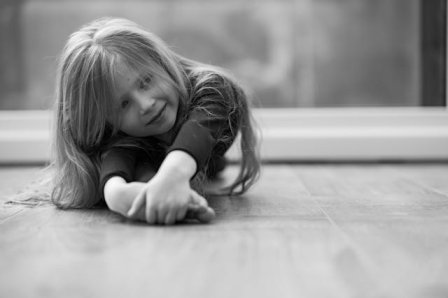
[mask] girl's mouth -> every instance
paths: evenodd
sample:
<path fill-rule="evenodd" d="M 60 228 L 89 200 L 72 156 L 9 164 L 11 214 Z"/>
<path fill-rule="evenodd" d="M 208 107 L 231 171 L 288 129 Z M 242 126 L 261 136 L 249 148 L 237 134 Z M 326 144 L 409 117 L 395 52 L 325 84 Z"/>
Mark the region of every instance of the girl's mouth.
<path fill-rule="evenodd" d="M 166 108 L 166 106 L 165 104 L 156 115 L 148 122 L 147 122 L 145 126 L 148 126 L 156 122 L 160 119 L 161 119 L 164 112 Z"/>

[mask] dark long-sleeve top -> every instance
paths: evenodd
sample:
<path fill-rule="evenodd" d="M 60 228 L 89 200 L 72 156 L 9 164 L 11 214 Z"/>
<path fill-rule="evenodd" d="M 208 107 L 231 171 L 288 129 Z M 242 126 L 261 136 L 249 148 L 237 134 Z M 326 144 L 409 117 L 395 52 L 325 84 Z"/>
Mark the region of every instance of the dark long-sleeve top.
<path fill-rule="evenodd" d="M 214 75 L 212 79 L 198 85 L 196 79 L 192 81 L 190 101 L 186 108 L 186 118 L 178 114 L 175 126 L 176 131 L 174 139 L 171 144 L 158 144 L 145 151 L 134 149 L 118 147 L 114 147 L 103 154 L 100 175 L 100 192 L 102 193 L 107 180 L 114 176 L 120 176 L 128 182 L 136 180 L 135 174 L 136 164 L 142 154 L 148 154 L 153 166 L 157 169 L 170 151 L 181 150 L 191 155 L 196 161 L 198 172 L 204 169 L 212 156 L 223 156 L 233 142 L 238 132 L 240 119 L 240 110 L 236 102 L 242 94 L 241 89 L 219 75 Z M 146 141 L 151 141 L 150 136 Z M 156 139 L 151 139 L 156 143 Z"/>

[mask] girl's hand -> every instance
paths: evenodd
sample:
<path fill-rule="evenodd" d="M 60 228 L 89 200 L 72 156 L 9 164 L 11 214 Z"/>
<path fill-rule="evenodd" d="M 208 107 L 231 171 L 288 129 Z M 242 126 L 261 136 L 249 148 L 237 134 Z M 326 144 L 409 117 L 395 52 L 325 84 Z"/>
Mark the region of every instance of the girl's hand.
<path fill-rule="evenodd" d="M 200 221 L 205 223 L 209 222 L 215 218 L 215 214 L 214 210 L 210 207 L 208 206 L 207 201 L 193 190 L 192 191 L 192 203 L 189 204 L 188 209 L 186 216 L 186 219 L 196 219 Z"/>
<path fill-rule="evenodd" d="M 105 199 L 109 209 L 113 211 L 128 217 L 128 213 L 136 199 L 145 192 L 147 184 L 140 182 L 133 182 L 127 183 L 123 178 L 116 176 L 118 177 L 113 177 L 106 183 L 105 190 Z M 197 194 L 194 190 L 190 190 L 190 200 L 187 206 L 187 211 L 184 219 L 196 219 L 202 222 L 210 222 L 215 216 L 213 209 L 209 208 L 204 198 Z M 136 220 L 146 221 L 146 215 L 145 208 L 141 208 L 130 217 Z"/>
<path fill-rule="evenodd" d="M 175 181 L 162 177 L 156 175 L 152 180 L 148 182 L 144 188 L 137 196 L 127 214 L 128 217 L 141 219 L 141 213 L 144 208 L 145 216 L 144 220 L 151 224 L 165 224 L 170 225 L 188 218 L 192 218 L 197 219 L 203 222 L 209 222 L 215 217 L 215 213 L 208 205 L 207 201 L 201 196 L 191 189 L 188 181 Z"/>
<path fill-rule="evenodd" d="M 214 216 L 213 210 L 209 208 L 206 200 L 191 189 L 189 181 L 196 171 L 197 167 L 195 159 L 186 152 L 179 150 L 174 150 L 167 155 L 160 167 L 158 171 L 147 184 L 142 192 L 138 194 L 127 214 L 129 217 L 134 218 L 145 204 L 145 218 L 148 223 L 153 224 L 172 224 L 185 218 L 189 209 L 189 214 L 201 220 L 210 221 Z"/>
<path fill-rule="evenodd" d="M 190 188 L 187 181 L 169 181 L 172 179 L 164 179 L 159 175 L 156 174 L 146 185 L 134 200 L 131 207 L 128 212 L 127 217 L 134 218 L 140 209 L 145 209 L 145 220 L 151 224 L 172 224 L 176 221 L 184 218 L 186 214 L 188 205 L 190 198 Z"/>

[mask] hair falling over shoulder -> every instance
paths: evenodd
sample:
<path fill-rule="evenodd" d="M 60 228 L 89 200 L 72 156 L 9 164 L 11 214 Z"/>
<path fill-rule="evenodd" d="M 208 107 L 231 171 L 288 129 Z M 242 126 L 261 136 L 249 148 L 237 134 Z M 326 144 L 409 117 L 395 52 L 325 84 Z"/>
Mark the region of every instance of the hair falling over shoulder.
<path fill-rule="evenodd" d="M 229 113 L 227 117 L 230 129 L 239 132 L 240 150 L 241 155 L 240 170 L 235 180 L 229 185 L 219 190 L 208 191 L 208 195 L 240 195 L 246 192 L 258 179 L 260 174 L 260 170 L 259 143 L 261 135 L 252 114 L 250 105 L 251 101 L 245 89 L 228 71 L 216 66 L 208 65 L 182 57 L 178 58 L 187 70 L 189 70 L 189 75 L 193 77 L 197 85 L 209 86 L 205 88 L 215 88 L 212 86 L 220 86 L 225 88 L 216 88 L 217 93 L 222 94 L 221 103 L 226 105 Z M 215 119 L 221 116 L 210 113 Z M 232 118 L 238 119 L 237 123 L 232 122 Z M 231 142 L 231 140 L 223 139 L 222 142 Z M 190 87 L 195 90 L 195 85 Z"/>
<path fill-rule="evenodd" d="M 251 112 L 248 101 L 244 92 L 237 95 L 240 97 L 239 102 L 239 106 L 241 110 L 240 115 L 240 147 L 241 155 L 240 170 L 238 175 L 233 183 L 224 189 L 223 188 L 224 193 L 228 193 L 230 195 L 240 195 L 244 193 L 258 180 L 260 173 L 259 141 L 258 133 L 256 124 Z"/>
<path fill-rule="evenodd" d="M 245 192 L 256 182 L 259 177 L 260 171 L 259 142 L 259 138 L 257 136 L 253 117 L 249 109 L 247 101 L 245 99 L 243 104 L 240 127 L 241 136 L 240 140 L 241 160 L 240 171 L 234 183 L 232 183 L 228 188 L 230 195 L 239 195 Z"/>

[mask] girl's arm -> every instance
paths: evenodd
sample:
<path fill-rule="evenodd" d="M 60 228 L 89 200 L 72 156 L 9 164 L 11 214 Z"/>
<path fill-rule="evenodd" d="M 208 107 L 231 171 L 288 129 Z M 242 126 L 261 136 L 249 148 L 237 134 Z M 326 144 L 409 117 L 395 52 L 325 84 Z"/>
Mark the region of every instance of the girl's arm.
<path fill-rule="evenodd" d="M 197 79 L 193 79 L 192 84 L 193 86 L 192 97 L 186 119 L 182 124 L 174 140 L 167 151 L 181 150 L 187 152 L 195 159 L 197 166 L 196 171 L 202 171 L 207 169 L 207 165 L 214 156 L 223 156 L 233 143 L 239 131 L 244 112 L 247 105 L 246 98 L 242 89 L 231 81 L 224 77 L 216 73 L 210 73 L 206 72 Z"/>
<path fill-rule="evenodd" d="M 132 182 L 128 183 L 122 177 L 118 176 L 113 176 L 105 182 L 104 191 L 104 197 L 107 205 L 109 209 L 113 211 L 122 215 L 127 216 L 128 211 L 131 207 L 134 200 L 143 190 L 146 184 L 142 182 Z M 138 219 L 144 220 L 145 218 L 144 210 L 136 214 L 135 218 Z"/>
<path fill-rule="evenodd" d="M 169 153 L 164 160 L 155 176 L 147 183 L 143 192 L 139 193 L 137 197 L 134 201 L 127 215 L 132 218 L 138 217 L 141 210 L 145 210 L 145 217 L 147 222 L 152 224 L 159 223 L 172 224 L 185 218 L 188 211 L 194 211 L 196 216 L 199 220 L 207 222 L 214 218 L 214 211 L 208 205 L 207 201 L 190 188 L 190 179 L 194 176 L 197 167 L 195 159 L 186 152 L 179 150 L 174 150 Z"/>
<path fill-rule="evenodd" d="M 179 150 L 174 150 L 169 153 L 164 160 L 159 169 L 156 175 L 162 175 L 168 177 L 175 175 L 178 179 L 182 179 L 186 181 L 190 180 L 196 172 L 197 167 L 195 159 L 189 154 L 183 151 Z"/>
<path fill-rule="evenodd" d="M 208 222 L 214 218 L 215 214 L 213 210 L 209 207 L 205 199 L 190 188 L 189 181 L 196 171 L 196 165 L 194 159 L 186 153 L 182 151 L 173 151 L 167 155 L 158 172 L 148 183 L 138 182 L 127 182 L 122 177 L 116 176 L 111 177 L 105 184 L 104 191 L 104 196 L 109 209 L 130 218 L 145 221 L 152 223 L 172 224 L 186 218 L 193 218 L 203 222 Z M 153 217 L 149 217 L 145 214 L 153 215 Z"/>
<path fill-rule="evenodd" d="M 104 190 L 104 195 L 106 203 L 110 210 L 126 216 L 131 212 L 133 218 L 143 220 L 145 220 L 145 213 L 143 208 L 140 208 L 140 211 L 134 212 L 130 210 L 133 203 L 139 194 L 143 192 L 147 182 L 151 180 L 155 174 L 152 170 L 141 168 L 137 163 L 135 171 L 143 177 L 136 176 L 134 182 L 127 182 L 122 176 L 112 176 L 105 181 Z M 176 151 L 169 154 L 160 168 L 159 175 L 168 177 L 177 176 L 179 180 L 188 179 L 193 175 L 195 171 L 196 165 L 193 159 L 187 154 L 181 151 Z M 116 153 L 113 160 L 115 162 L 120 161 Z"/>

